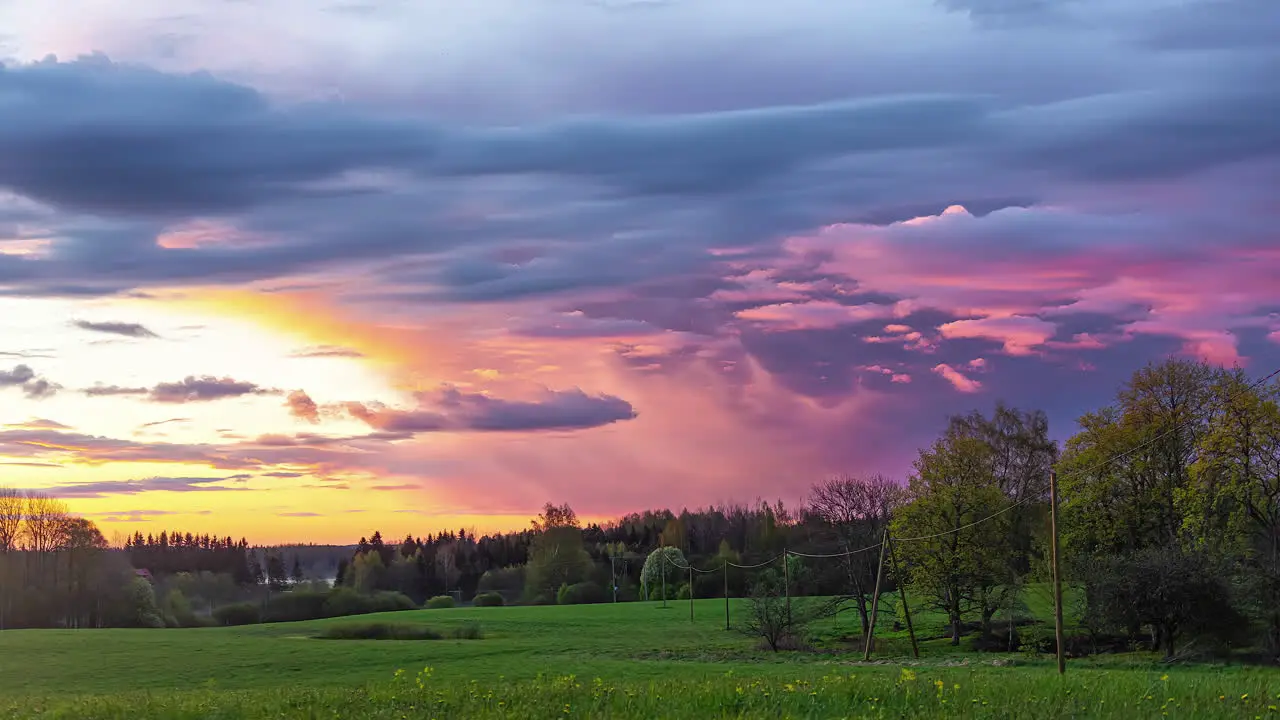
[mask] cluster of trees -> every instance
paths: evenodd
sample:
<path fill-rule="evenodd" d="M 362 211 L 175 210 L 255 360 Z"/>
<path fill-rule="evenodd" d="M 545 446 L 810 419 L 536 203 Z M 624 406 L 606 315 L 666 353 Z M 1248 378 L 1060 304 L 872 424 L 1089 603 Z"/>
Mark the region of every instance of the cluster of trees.
<path fill-rule="evenodd" d="M 151 624 L 155 606 L 149 583 L 139 578 L 122 554 L 112 552 L 101 532 L 91 521 L 70 514 L 65 504 L 42 493 L 25 493 L 0 486 L 0 629 L 16 627 L 94 627 Z"/>
<path fill-rule="evenodd" d="M 145 569 L 155 576 L 159 577 L 183 573 L 211 573 L 228 575 L 238 584 L 261 583 L 267 576 L 267 570 L 252 551 L 244 537 L 237 542 L 228 536 L 223 538 L 179 532 L 162 531 L 158 536 L 136 533 L 125 540 L 124 551 L 134 568 Z M 274 563 L 268 563 L 279 573 L 276 578 L 284 578 L 283 561 L 273 555 Z"/>
<path fill-rule="evenodd" d="M 1065 577 L 1082 592 L 1073 620 L 1083 631 L 1073 642 L 1081 650 L 1148 644 L 1170 656 L 1189 650 L 1251 645 L 1280 658 L 1280 391 L 1280 384 L 1252 385 L 1240 369 L 1227 370 L 1188 360 L 1172 359 L 1137 371 L 1107 407 L 1085 415 L 1061 452 L 1049 441 L 1044 415 L 999 407 L 991 418 L 974 415 L 953 419 L 940 439 L 921 452 L 904 494 L 889 503 L 892 532 L 905 563 L 911 591 L 947 614 L 955 644 L 968 624 L 990 637 L 994 614 L 1017 603 L 1017 594 L 1027 581 L 1047 578 L 1048 471 L 1055 466 L 1059 477 L 1061 553 Z M 878 522 L 859 520 L 858 525 L 871 533 Z"/>

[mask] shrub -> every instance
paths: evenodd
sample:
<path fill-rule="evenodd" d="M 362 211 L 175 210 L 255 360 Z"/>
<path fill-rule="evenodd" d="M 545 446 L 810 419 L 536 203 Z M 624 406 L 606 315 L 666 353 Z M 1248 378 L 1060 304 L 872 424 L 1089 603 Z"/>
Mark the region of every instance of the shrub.
<path fill-rule="evenodd" d="M 473 600 L 473 604 L 478 607 L 499 607 L 505 604 L 503 596 L 496 592 L 488 592 L 477 594 Z"/>
<path fill-rule="evenodd" d="M 588 581 L 570 585 L 562 585 L 557 596 L 557 603 L 563 605 L 588 604 L 601 603 L 606 601 L 606 594 L 603 588 L 596 583 Z"/>
<path fill-rule="evenodd" d="M 685 583 L 680 586 L 677 591 L 676 599 L 681 600 L 687 600 L 691 599 L 691 592 L 689 584 Z"/>
<path fill-rule="evenodd" d="M 393 612 L 419 609 L 417 604 L 408 596 L 400 592 L 392 591 L 381 591 L 373 594 L 372 599 L 373 612 Z"/>
<path fill-rule="evenodd" d="M 469 622 L 454 628 L 453 628 L 449 635 L 455 639 L 482 639 L 483 633 L 480 625 L 475 622 Z"/>
<path fill-rule="evenodd" d="M 322 617 L 338 617 L 383 612 L 390 612 L 416 609 L 416 604 L 407 596 L 399 592 L 381 591 L 366 596 L 350 588 L 342 587 L 329 592 L 322 608 Z"/>
<path fill-rule="evenodd" d="M 506 568 L 492 569 L 485 572 L 478 581 L 477 593 L 499 593 L 503 598 L 505 603 L 516 602 L 523 596 L 525 588 L 525 566 L 516 566 Z"/>
<path fill-rule="evenodd" d="M 316 638 L 320 639 L 343 640 L 440 640 L 444 637 L 441 633 L 429 627 L 413 625 L 381 622 L 364 622 L 335 625 L 324 628 Z"/>
<path fill-rule="evenodd" d="M 556 596 L 548 591 L 545 591 L 535 596 L 530 602 L 530 604 L 538 606 L 552 605 L 556 604 L 557 598 Z"/>
<path fill-rule="evenodd" d="M 453 608 L 455 605 L 454 597 L 446 595 L 431 597 L 427 602 L 425 606 L 428 609 L 438 609 Z"/>
<path fill-rule="evenodd" d="M 242 602 L 221 606 L 213 610 L 212 616 L 218 625 L 227 626 L 233 626 L 253 624 L 260 622 L 260 610 L 256 604 L 249 602 Z"/>
<path fill-rule="evenodd" d="M 325 617 L 325 605 L 329 597 L 329 592 L 301 591 L 295 590 L 271 595 L 262 611 L 262 621 L 267 622 L 281 622 L 311 620 Z"/>

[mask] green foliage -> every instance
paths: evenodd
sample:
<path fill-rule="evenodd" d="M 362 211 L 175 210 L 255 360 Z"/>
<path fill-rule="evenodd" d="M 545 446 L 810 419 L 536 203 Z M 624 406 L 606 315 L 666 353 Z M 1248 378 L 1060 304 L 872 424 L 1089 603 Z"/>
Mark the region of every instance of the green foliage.
<path fill-rule="evenodd" d="M 139 577 L 134 577 L 126 584 L 124 596 L 124 606 L 128 625 L 133 627 L 148 628 L 164 628 L 165 624 L 160 610 L 157 605 L 153 587 L 146 579 Z"/>
<path fill-rule="evenodd" d="M 499 607 L 505 604 L 503 596 L 499 593 L 495 592 L 478 593 L 473 599 L 473 604 L 478 607 Z"/>
<path fill-rule="evenodd" d="M 455 607 L 455 599 L 451 596 L 443 595 L 430 598 L 425 605 L 426 609 L 443 609 Z"/>
<path fill-rule="evenodd" d="M 992 446 L 983 440 L 952 428 L 928 450 L 922 450 L 908 488 L 909 501 L 897 510 L 892 530 L 896 537 L 927 537 L 931 539 L 907 542 L 896 545 L 907 568 L 913 589 L 945 613 L 952 628 L 952 644 L 958 644 L 965 615 L 976 609 L 981 611 L 985 623 L 1004 602 L 1003 588 L 1012 578 L 1013 553 L 1009 513 L 995 515 L 1012 503 L 1001 490 L 994 469 L 995 454 Z"/>
<path fill-rule="evenodd" d="M 175 587 L 166 592 L 161 603 L 161 611 L 166 621 L 166 625 L 172 627 L 199 627 L 205 624 L 193 611 L 189 602 L 180 590 Z"/>
<path fill-rule="evenodd" d="M 478 582 L 477 593 L 497 593 L 501 595 L 505 602 L 516 602 L 524 595 L 526 567 L 522 566 L 514 566 L 514 567 L 490 569 L 483 574 Z"/>
<path fill-rule="evenodd" d="M 402 593 L 387 591 L 382 591 L 367 595 L 362 595 L 349 588 L 335 588 L 330 593 L 323 606 L 323 617 L 333 617 L 412 610 L 418 608 L 412 599 Z"/>
<path fill-rule="evenodd" d="M 1245 624 L 1233 605 L 1231 592 L 1221 567 L 1203 553 L 1183 551 L 1175 546 L 1146 548 L 1101 564 L 1088 579 L 1087 592 L 1092 610 L 1117 630 L 1148 626 L 1154 629 L 1154 648 L 1163 651 L 1167 659 L 1175 656 L 1179 639 L 1187 635 L 1201 635 L 1217 641 L 1230 641 Z"/>
<path fill-rule="evenodd" d="M 343 582 L 358 592 L 367 594 L 372 592 L 382 585 L 387 569 L 384 565 L 380 554 L 376 552 L 366 552 L 356 556 L 349 566 Z"/>
<path fill-rule="evenodd" d="M 681 600 L 689 600 L 692 596 L 692 591 L 688 583 L 684 583 L 679 586 L 676 593 L 676 599 Z"/>
<path fill-rule="evenodd" d="M 557 605 L 573 605 L 603 603 L 608 599 L 605 591 L 599 584 L 589 581 L 568 585 L 562 585 L 557 594 Z"/>
<path fill-rule="evenodd" d="M 310 620 L 326 617 L 325 606 L 330 596 L 329 592 L 293 590 L 270 595 L 263 609 L 262 622 L 280 622 Z"/>
<path fill-rule="evenodd" d="M 216 623 L 223 626 L 234 626 L 254 624 L 260 622 L 261 616 L 260 609 L 257 604 L 249 602 L 243 602 L 225 605 L 214 609 L 212 615 Z"/>
<path fill-rule="evenodd" d="M 582 530 L 578 527 L 576 516 L 568 505 L 558 507 L 548 503 L 539 519 L 534 522 L 535 536 L 530 546 L 525 578 L 526 582 L 524 591 L 527 597 L 535 597 L 546 592 L 553 592 L 562 585 L 580 582 L 586 578 L 591 568 L 591 558 L 583 547 Z"/>

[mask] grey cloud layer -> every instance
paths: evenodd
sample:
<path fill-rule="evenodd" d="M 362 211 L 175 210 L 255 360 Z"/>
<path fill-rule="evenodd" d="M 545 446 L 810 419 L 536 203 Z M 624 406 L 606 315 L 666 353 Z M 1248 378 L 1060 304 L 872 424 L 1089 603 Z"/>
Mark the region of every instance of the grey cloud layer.
<path fill-rule="evenodd" d="M 137 387 L 124 387 L 112 385 L 96 385 L 82 390 L 85 395 L 92 397 L 125 396 L 146 396 L 147 400 L 158 403 L 179 404 L 193 402 L 203 402 L 252 395 L 262 395 L 279 394 L 277 390 L 263 388 L 254 383 L 236 380 L 228 377 L 197 376 L 188 376 L 182 380 L 174 382 L 161 382 L 151 388 Z"/>
<path fill-rule="evenodd" d="M 447 431 L 476 431 L 483 432 L 577 430 L 602 426 L 635 418 L 637 413 L 629 402 L 608 394 L 590 395 L 579 389 L 545 392 L 543 399 L 531 401 L 508 400 L 447 388 L 439 392 L 419 395 L 420 407 L 409 412 L 352 402 L 344 405 L 349 414 L 376 429 L 392 433 L 423 433 Z"/>
<path fill-rule="evenodd" d="M 0 74 L 9 119 L 0 132 L 0 148 L 10 160 L 0 171 L 0 184 L 69 211 L 109 213 L 115 220 L 53 219 L 54 252 L 49 259 L 0 257 L 0 281 L 24 292 L 106 292 L 161 282 L 241 281 L 278 276 L 334 262 L 422 254 L 423 270 L 388 277 L 399 284 L 386 298 L 475 300 L 555 293 L 591 282 L 609 267 L 628 274 L 607 280 L 613 284 L 705 266 L 705 248 L 729 242 L 755 244 L 823 224 L 872 217 L 899 219 L 905 209 L 968 202 L 1031 201 L 1066 182 L 1172 178 L 1245 158 L 1273 157 L 1280 145 L 1280 129 L 1267 120 L 1280 108 L 1280 92 L 1267 79 L 1280 70 L 1277 54 L 1246 45 L 1243 49 L 1192 62 L 1179 53 L 1127 51 L 1140 83 L 1032 102 L 1010 93 L 862 97 L 803 106 L 772 106 L 647 118 L 600 115 L 517 128 L 460 127 L 405 114 L 394 116 L 337 104 L 279 106 L 250 89 L 204 75 L 178 76 L 92 59 L 9 68 Z M 163 251 L 152 240 L 178 219 L 194 214 L 221 216 L 259 242 Z M 539 263 L 487 265 L 475 248 L 520 239 L 558 242 Z M 355 186 L 333 180 L 360 170 L 394 171 L 416 181 Z M 597 253 L 642 257 L 645 243 L 664 242 L 670 255 L 643 268 L 632 262 L 601 263 Z M 504 212 L 461 218 L 456 207 L 481 198 L 499 199 Z M 520 189 L 523 175 L 542 176 L 538 191 Z M 1194 25 L 1174 19 L 1172 25 L 1194 33 Z M 585 253 L 573 245 L 613 248 Z"/>
<path fill-rule="evenodd" d="M 158 337 L 155 333 L 144 326 L 136 323 L 112 322 L 97 322 L 77 320 L 71 324 L 81 329 L 95 332 L 119 335 L 137 338 L 154 338 Z"/>

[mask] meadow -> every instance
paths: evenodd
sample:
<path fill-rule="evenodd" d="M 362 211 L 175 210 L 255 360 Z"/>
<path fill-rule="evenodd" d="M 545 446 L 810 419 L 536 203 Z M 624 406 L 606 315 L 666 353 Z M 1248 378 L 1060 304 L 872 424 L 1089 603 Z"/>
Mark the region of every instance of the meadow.
<path fill-rule="evenodd" d="M 471 608 L 412 611 L 310 622 L 179 630 L 36 630 L 0 632 L 0 716 L 23 718 L 268 718 L 359 717 L 383 718 L 686 717 L 1110 717 L 1280 718 L 1280 670 L 1229 665 L 1163 665 L 1145 654 L 1073 659 L 1066 678 L 1057 677 L 1052 657 L 1020 654 L 956 653 L 942 641 L 925 642 L 920 660 L 911 660 L 901 637 L 890 632 L 880 654 L 868 665 L 842 625 L 828 621 L 818 651 L 776 654 L 758 649 L 753 639 L 725 630 L 723 600 L 697 600 L 692 623 L 686 602 L 577 606 Z M 378 640 L 321 639 L 355 623 L 379 622 L 431 630 L 418 634 L 442 639 Z M 479 625 L 483 637 L 473 638 L 464 630 Z"/>

